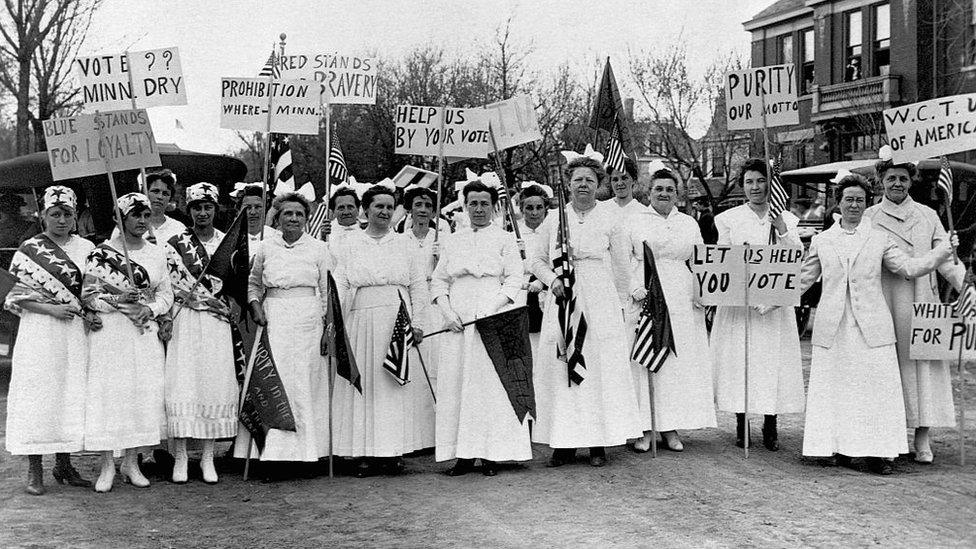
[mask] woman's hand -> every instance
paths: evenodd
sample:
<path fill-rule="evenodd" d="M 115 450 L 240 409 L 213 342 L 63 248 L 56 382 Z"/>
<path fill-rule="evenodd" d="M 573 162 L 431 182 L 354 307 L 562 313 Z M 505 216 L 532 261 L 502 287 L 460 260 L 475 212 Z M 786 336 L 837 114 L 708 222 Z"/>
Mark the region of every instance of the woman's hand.
<path fill-rule="evenodd" d="M 103 326 L 101 318 L 98 314 L 93 311 L 86 311 L 82 316 L 85 328 L 90 331 L 99 331 Z"/>
<path fill-rule="evenodd" d="M 73 319 L 76 315 L 80 314 L 80 309 L 73 305 L 65 304 L 49 304 L 45 306 L 47 314 L 60 320 L 69 321 Z"/>
<path fill-rule="evenodd" d="M 631 296 L 634 301 L 639 303 L 644 300 L 647 296 L 647 290 L 644 288 L 638 288 L 633 292 Z"/>
<path fill-rule="evenodd" d="M 159 329 L 157 333 L 158 339 L 163 342 L 167 342 L 171 340 L 172 336 L 173 321 L 169 318 L 165 318 L 158 321 L 159 325 Z"/>
<path fill-rule="evenodd" d="M 141 291 L 137 289 L 129 289 L 124 291 L 116 297 L 119 303 L 137 303 L 141 299 L 142 295 Z"/>
<path fill-rule="evenodd" d="M 329 214 L 323 222 L 320 231 L 320 240 L 326 241 L 330 235 L 332 230 L 332 226 L 331 222 L 333 217 Z"/>
<path fill-rule="evenodd" d="M 253 321 L 260 326 L 266 326 L 267 324 L 265 313 L 261 304 L 256 301 L 250 302 L 250 310 Z"/>
<path fill-rule="evenodd" d="M 565 292 L 563 284 L 558 278 L 555 278 L 550 286 L 551 291 L 555 297 L 560 298 L 565 297 Z"/>
<path fill-rule="evenodd" d="M 773 226 L 778 234 L 786 234 L 788 231 L 787 226 L 784 220 L 784 212 L 780 212 L 772 221 Z"/>
<path fill-rule="evenodd" d="M 140 324 L 145 325 L 153 318 L 153 314 L 151 309 L 147 306 L 143 304 L 137 304 L 137 312 L 135 317 L 136 321 Z"/>
<path fill-rule="evenodd" d="M 419 345 L 423 340 L 424 334 L 423 330 L 417 327 L 412 327 L 413 335 L 416 344 Z"/>
<path fill-rule="evenodd" d="M 778 306 L 772 305 L 758 305 L 756 306 L 752 306 L 751 308 L 758 313 L 763 316 L 774 310 L 778 308 Z"/>
<path fill-rule="evenodd" d="M 437 300 L 437 304 L 445 320 L 445 327 L 455 333 L 464 331 L 463 323 L 459 315 L 452 308 L 447 298 L 442 298 Z"/>
<path fill-rule="evenodd" d="M 537 279 L 527 284 L 527 289 L 529 293 L 539 293 L 543 291 L 545 287 L 541 280 Z"/>
<path fill-rule="evenodd" d="M 329 345 L 330 339 L 330 328 L 327 324 L 324 329 L 320 340 L 320 356 L 328 356 L 330 353 Z"/>
<path fill-rule="evenodd" d="M 439 242 L 434 241 L 432 244 L 431 250 L 432 256 L 433 257 L 435 261 L 439 259 L 440 253 L 440 246 Z"/>
<path fill-rule="evenodd" d="M 705 306 L 702 302 L 700 298 L 696 297 L 692 299 L 692 300 L 694 308 L 700 310 L 704 310 Z"/>

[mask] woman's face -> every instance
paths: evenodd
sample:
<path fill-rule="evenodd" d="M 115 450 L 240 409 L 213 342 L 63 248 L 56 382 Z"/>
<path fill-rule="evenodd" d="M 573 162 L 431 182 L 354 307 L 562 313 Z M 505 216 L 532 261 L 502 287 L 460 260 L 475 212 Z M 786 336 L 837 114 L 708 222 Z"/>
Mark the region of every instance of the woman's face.
<path fill-rule="evenodd" d="M 573 170 L 569 182 L 572 199 L 574 203 L 580 203 L 587 204 L 592 203 L 595 199 L 595 194 L 599 181 L 597 176 L 593 169 L 586 167 L 581 167 Z"/>
<path fill-rule="evenodd" d="M 61 206 L 52 206 L 45 211 L 42 216 L 43 225 L 48 232 L 53 235 L 59 237 L 64 237 L 68 235 L 75 226 L 75 214 L 73 210 L 69 208 Z"/>
<path fill-rule="evenodd" d="M 167 185 L 162 180 L 154 180 L 150 185 L 148 191 L 148 196 L 153 213 L 160 215 L 164 214 L 172 198 L 172 196 Z"/>
<path fill-rule="evenodd" d="M 521 209 L 525 223 L 529 227 L 533 229 L 537 228 L 544 220 L 547 212 L 545 203 L 542 197 L 535 196 L 531 196 L 521 200 Z"/>
<path fill-rule="evenodd" d="M 885 171 L 882 182 L 885 197 L 889 200 L 897 204 L 903 202 L 908 195 L 912 182 L 911 178 L 907 169 L 901 168 L 890 168 Z"/>
<path fill-rule="evenodd" d="M 844 221 L 855 224 L 859 223 L 866 207 L 866 194 L 863 188 L 856 186 L 852 186 L 844 189 L 838 205 Z"/>
<path fill-rule="evenodd" d="M 433 201 L 427 195 L 421 195 L 413 198 L 410 210 L 413 222 L 416 225 L 426 226 L 431 220 L 433 212 Z"/>
<path fill-rule="evenodd" d="M 258 232 L 261 228 L 265 221 L 265 209 L 261 197 L 255 196 L 246 196 L 241 203 L 247 219 L 249 232 Z"/>
<path fill-rule="evenodd" d="M 286 201 L 281 204 L 281 209 L 278 216 L 280 230 L 284 233 L 290 236 L 300 235 L 304 230 L 307 218 L 305 210 L 301 203 L 292 201 Z"/>
<path fill-rule="evenodd" d="M 633 194 L 634 179 L 625 171 L 615 171 L 610 176 L 610 184 L 616 198 L 621 200 L 630 198 Z"/>
<path fill-rule="evenodd" d="M 766 203 L 768 198 L 768 184 L 767 177 L 758 171 L 751 170 L 744 173 L 742 185 L 743 191 L 748 201 L 752 204 L 757 205 L 761 205 Z"/>
<path fill-rule="evenodd" d="M 131 213 L 125 216 L 123 220 L 123 227 L 127 236 L 140 238 L 147 232 L 149 225 L 149 220 L 151 216 L 151 209 L 142 209 L 135 213 Z"/>
<path fill-rule="evenodd" d="M 677 187 L 674 181 L 669 178 L 659 178 L 652 181 L 652 185 L 650 191 L 651 201 L 651 205 L 659 214 L 668 215 L 674 207 L 677 197 Z"/>
<path fill-rule="evenodd" d="M 199 201 L 192 204 L 189 208 L 189 212 L 195 229 L 206 229 L 212 227 L 216 210 L 216 206 L 212 202 L 206 201 Z"/>
<path fill-rule="evenodd" d="M 337 198 L 335 202 L 335 208 L 334 215 L 339 225 L 344 226 L 351 226 L 357 222 L 358 212 L 358 207 L 354 198 L 350 196 L 344 195 Z"/>
<path fill-rule="evenodd" d="M 377 230 L 382 231 L 388 230 L 395 206 L 393 196 L 386 194 L 381 194 L 373 197 L 366 213 L 369 226 Z"/>
<path fill-rule="evenodd" d="M 491 222 L 493 210 L 493 206 L 490 193 L 485 191 L 479 192 L 469 192 L 465 201 L 465 208 L 469 216 L 471 226 L 477 228 L 482 228 L 488 226 Z"/>

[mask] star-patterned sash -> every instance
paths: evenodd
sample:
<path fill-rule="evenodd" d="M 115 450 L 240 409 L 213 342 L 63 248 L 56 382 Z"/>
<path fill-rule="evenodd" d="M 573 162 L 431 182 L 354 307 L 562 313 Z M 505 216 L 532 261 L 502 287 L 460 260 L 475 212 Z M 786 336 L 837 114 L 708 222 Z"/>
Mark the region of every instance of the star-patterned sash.
<path fill-rule="evenodd" d="M 136 307 L 126 303 L 119 303 L 118 297 L 124 293 L 133 290 L 140 290 L 148 299 L 151 288 L 149 276 L 145 268 L 134 261 L 130 261 L 135 285 L 128 279 L 124 256 L 106 243 L 101 243 L 88 256 L 82 285 L 81 300 L 86 307 L 96 310 L 106 310 L 100 303 L 106 304 L 124 314 L 134 322 L 142 333 L 145 327 L 135 322 Z"/>
<path fill-rule="evenodd" d="M 230 323 L 231 311 L 227 303 L 217 296 L 222 287 L 221 279 L 211 275 L 205 275 L 194 289 L 194 283 L 204 271 L 210 259 L 208 252 L 190 228 L 170 239 L 167 248 L 167 265 L 175 296 L 175 301 L 193 310 L 207 312 Z"/>
<path fill-rule="evenodd" d="M 46 235 L 42 233 L 22 243 L 12 259 L 10 272 L 17 277 L 18 282 L 8 295 L 6 301 L 6 307 L 17 315 L 21 313 L 20 303 L 28 301 L 46 304 L 71 305 L 81 308 L 82 272 L 61 247 L 55 243 Z"/>

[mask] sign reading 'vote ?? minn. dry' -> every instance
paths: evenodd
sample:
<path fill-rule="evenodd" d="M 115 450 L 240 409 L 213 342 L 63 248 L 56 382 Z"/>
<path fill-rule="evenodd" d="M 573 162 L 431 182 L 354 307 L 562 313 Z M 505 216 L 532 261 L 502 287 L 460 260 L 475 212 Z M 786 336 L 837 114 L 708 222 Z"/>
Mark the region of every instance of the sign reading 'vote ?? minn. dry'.
<path fill-rule="evenodd" d="M 488 124 L 488 112 L 481 108 L 445 108 L 429 106 L 419 106 L 401 105 L 397 107 L 395 135 L 395 153 L 411 155 L 440 155 L 441 135 L 441 116 L 444 116 L 443 154 L 448 157 L 467 158 L 487 158 L 489 147 Z"/>
<path fill-rule="evenodd" d="M 694 277 L 694 287 L 696 294 L 705 305 L 741 306 L 746 304 L 746 289 L 748 284 L 748 305 L 794 306 L 800 304 L 799 277 L 803 253 L 802 247 L 767 245 L 696 245 L 691 266 Z"/>
<path fill-rule="evenodd" d="M 50 119 L 43 122 L 48 157 L 54 181 L 107 173 L 107 168 L 116 171 L 156 166 L 161 164 L 153 132 L 145 108 L 135 110 L 111 111 L 95 114 L 88 114 Z"/>
<path fill-rule="evenodd" d="M 187 100 L 178 48 L 173 47 L 144 51 L 76 58 L 74 65 L 81 89 L 81 97 L 87 112 L 127 109 L 132 107 L 132 98 L 135 97 L 136 105 L 141 108 L 163 106 L 186 105 Z"/>
<path fill-rule="evenodd" d="M 976 322 L 971 321 L 966 323 L 955 313 L 953 304 L 943 303 L 914 302 L 910 344 L 910 360 L 958 360 L 960 347 L 962 346 L 962 359 L 966 361 L 976 360 Z"/>
<path fill-rule="evenodd" d="M 885 110 L 883 113 L 887 135 L 892 152 L 892 158 L 895 163 L 902 163 L 921 160 L 932 157 L 976 149 L 976 93 L 939 98 Z"/>
<path fill-rule="evenodd" d="M 318 84 L 303 80 L 280 80 L 270 81 L 265 78 L 226 78 L 221 78 L 221 128 L 238 130 L 313 135 L 318 133 L 320 116 Z M 269 118 L 269 105 L 271 110 Z"/>
<path fill-rule="evenodd" d="M 794 65 L 775 65 L 726 73 L 725 78 L 725 92 L 728 129 L 733 131 L 759 129 L 764 126 L 763 114 L 765 110 L 765 127 L 772 127 L 799 124 L 795 69 Z"/>

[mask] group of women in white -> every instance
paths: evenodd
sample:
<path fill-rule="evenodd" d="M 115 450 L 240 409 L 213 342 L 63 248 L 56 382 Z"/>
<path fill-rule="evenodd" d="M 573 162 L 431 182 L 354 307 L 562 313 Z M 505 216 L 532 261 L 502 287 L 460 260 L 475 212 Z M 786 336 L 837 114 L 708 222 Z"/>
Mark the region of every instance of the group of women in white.
<path fill-rule="evenodd" d="M 736 445 L 748 443 L 746 413 L 763 414 L 762 445 L 778 450 L 777 414 L 806 411 L 803 455 L 869 458 L 872 471 L 891 473 L 890 459 L 907 452 L 906 423 L 915 428 L 916 461 L 932 462 L 928 428 L 954 424 L 948 366 L 907 358 L 908 302 L 934 299 L 935 270 L 961 290 L 964 268 L 951 260 L 955 237 L 946 234 L 933 211 L 912 201 L 906 192 L 917 175 L 912 164 L 877 166 L 885 197 L 870 209 L 871 186 L 852 173 L 836 184 L 840 221 L 813 239 L 803 267 L 802 291 L 822 279 L 823 292 L 815 322 L 809 388 L 805 397 L 796 319 L 792 307 L 720 307 L 709 335 L 687 262 L 702 239 L 696 220 L 678 210 L 679 178 L 661 166 L 652 171 L 648 206 L 632 198 L 638 171 L 632 160 L 608 175 L 598 154 L 570 155 L 566 167 L 565 230 L 576 276 L 571 291 L 587 325 L 580 337 L 584 366 L 574 382 L 558 349 L 561 330 L 557 304 L 567 291 L 553 264 L 561 253 L 559 224 L 550 212 L 551 189 L 527 185 L 519 196 L 521 242 L 499 220 L 499 189 L 480 180 L 467 183 L 460 193 L 466 222 L 453 234 L 435 215 L 436 193 L 421 187 L 407 188 L 400 201 L 408 216 L 400 234 L 393 229 L 398 198 L 393 189 L 377 184 L 362 195 L 340 188 L 328 202 L 334 217 L 318 239 L 305 232 L 311 205 L 297 193 L 276 197 L 268 227 L 259 186 L 242 189 L 238 199 L 247 216 L 252 247 L 247 307 L 254 322 L 264 327 L 296 423 L 295 431 L 270 430 L 259 451 L 238 421 L 242 353 L 220 279 L 203 273 L 223 234 L 213 227 L 219 191 L 207 182 L 186 188 L 190 229 L 164 216 L 176 179 L 170 172 L 150 175 L 147 196 L 133 192 L 117 199 L 122 231 L 98 246 L 72 234 L 76 205 L 70 188 L 47 188 L 40 213 L 46 231 L 22 244 L 10 268 L 19 281 L 4 305 L 21 316 L 8 401 L 6 445 L 9 453 L 29 456 L 28 493 L 44 493 L 41 454 L 56 453 L 55 480 L 90 487 L 72 466 L 68 454 L 84 450 L 103 452 L 96 492 L 111 490 L 119 454 L 121 476 L 136 487 L 150 485 L 139 469 L 138 451 L 167 441 L 175 460 L 172 481 L 187 482 L 188 440 L 200 439 L 202 479 L 215 483 L 214 440 L 236 438 L 235 457 L 254 456 L 262 462 L 315 462 L 330 455 L 354 459 L 355 476 L 400 472 L 404 455 L 433 446 L 437 461 L 453 460 L 452 477 L 473 471 L 479 458 L 484 475 L 497 475 L 499 462 L 531 460 L 533 441 L 553 448 L 547 466 L 574 464 L 577 449 L 588 449 L 591 466 L 607 464 L 606 448 L 629 443 L 636 452 L 647 452 L 655 430 L 668 450 L 683 451 L 678 431 L 716 427 L 716 410 L 737 414 Z M 519 421 L 473 321 L 529 302 L 536 412 Z M 800 244 L 796 218 L 787 210 L 771 218 L 766 162 L 751 159 L 742 166 L 739 182 L 747 202 L 715 216 L 720 244 Z M 655 374 L 630 361 L 631 347 L 644 298 L 643 256 L 645 243 L 652 250 L 673 329 L 675 351 Z M 334 279 L 350 350 L 361 374 L 358 386 L 332 373 L 326 350 L 330 276 Z M 413 340 L 408 384 L 383 366 L 403 308 L 408 311 Z M 615 198 L 598 202 L 597 189 L 608 181 Z M 749 407 L 745 408 L 745 359 L 749 356 Z M 751 332 L 745 349 L 746 315 Z"/>

